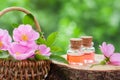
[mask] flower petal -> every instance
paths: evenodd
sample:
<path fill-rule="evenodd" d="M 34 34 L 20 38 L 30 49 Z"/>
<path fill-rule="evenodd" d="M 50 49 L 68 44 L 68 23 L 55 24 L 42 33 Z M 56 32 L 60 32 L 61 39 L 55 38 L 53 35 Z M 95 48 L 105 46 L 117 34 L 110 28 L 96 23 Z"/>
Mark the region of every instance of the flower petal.
<path fill-rule="evenodd" d="M 110 58 L 110 63 L 114 65 L 120 65 L 120 53 L 114 53 Z"/>
<path fill-rule="evenodd" d="M 31 57 L 33 54 L 34 56 L 34 51 L 30 51 L 29 53 L 20 54 L 18 55 L 14 54 L 13 57 L 17 60 L 24 60 Z"/>
<path fill-rule="evenodd" d="M 23 34 L 25 34 L 31 31 L 32 30 L 32 26 L 28 25 L 29 24 L 25 25 L 24 24 L 20 25 L 17 29 Z"/>
<path fill-rule="evenodd" d="M 50 56 L 51 52 L 50 54 L 50 48 L 45 45 L 40 45 L 39 44 L 38 49 L 42 55 L 46 56 Z"/>
<path fill-rule="evenodd" d="M 0 50 L 8 50 L 8 48 L 10 44 L 12 41 L 12 40 L 7 30 L 0 29 L 0 41 L 1 45 L 0 46 Z"/>
<path fill-rule="evenodd" d="M 106 54 L 104 54 L 108 57 L 109 57 L 113 54 L 115 49 L 113 45 L 112 44 L 108 44 L 107 47 Z"/>
<path fill-rule="evenodd" d="M 104 56 L 109 58 L 114 52 L 115 49 L 113 45 L 111 44 L 106 44 L 106 42 L 103 42 L 101 47 L 100 45 L 100 49 L 101 51 L 104 55 Z"/>
<path fill-rule="evenodd" d="M 31 31 L 31 33 L 28 34 L 29 40 L 33 41 L 33 40 L 35 40 L 39 38 L 39 33 L 33 30 Z M 31 34 L 32 33 L 32 34 Z"/>
<path fill-rule="evenodd" d="M 101 46 L 100 44 L 101 53 L 102 52 L 103 54 L 106 53 L 106 46 L 107 46 L 106 42 L 103 42 Z"/>
<path fill-rule="evenodd" d="M 14 42 L 11 44 L 10 50 L 14 51 L 12 53 L 12 54 L 16 52 L 18 52 L 22 53 L 27 52 L 25 51 L 29 48 L 21 45 L 21 44 Z"/>
<path fill-rule="evenodd" d="M 21 33 L 16 27 L 13 31 L 13 40 L 15 41 L 19 41 L 20 39 L 21 34 L 20 36 Z"/>
<path fill-rule="evenodd" d="M 8 51 L 9 51 L 10 55 L 12 56 L 17 60 L 23 60 L 28 58 L 34 55 L 35 49 L 34 50 L 33 46 L 28 45 L 28 47 L 26 44 L 26 46 L 16 42 L 13 42 L 10 47 Z"/>
<path fill-rule="evenodd" d="M 14 41 L 20 42 L 23 41 L 27 42 L 32 41 L 34 41 L 39 38 L 39 33 L 32 29 L 32 26 L 28 25 L 20 25 L 19 27 L 14 29 L 13 32 L 13 37 Z"/>

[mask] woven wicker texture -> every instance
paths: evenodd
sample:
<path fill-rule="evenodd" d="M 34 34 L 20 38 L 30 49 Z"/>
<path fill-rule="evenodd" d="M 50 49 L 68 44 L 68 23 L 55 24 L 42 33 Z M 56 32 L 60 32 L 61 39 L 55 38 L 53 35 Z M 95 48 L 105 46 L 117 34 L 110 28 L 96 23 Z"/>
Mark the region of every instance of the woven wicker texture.
<path fill-rule="evenodd" d="M 45 60 L 47 61 L 43 60 L 45 61 L 26 61 L 28 60 L 24 61 L 20 61 L 16 62 L 8 60 L 0 60 L 0 80 L 43 80 L 46 76 L 48 72 L 50 69 L 50 63 L 52 62 Z"/>

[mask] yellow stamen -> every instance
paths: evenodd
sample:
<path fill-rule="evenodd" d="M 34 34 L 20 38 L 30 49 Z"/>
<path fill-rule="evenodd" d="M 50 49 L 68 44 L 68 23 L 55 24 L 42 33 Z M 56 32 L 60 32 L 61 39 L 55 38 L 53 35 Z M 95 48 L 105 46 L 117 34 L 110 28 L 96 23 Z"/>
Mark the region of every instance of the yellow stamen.
<path fill-rule="evenodd" d="M 23 33 L 22 38 L 23 41 L 27 41 L 28 40 L 28 36 L 24 34 Z"/>
<path fill-rule="evenodd" d="M 0 40 L 0 49 L 3 45 L 3 44 Z"/>
<path fill-rule="evenodd" d="M 20 55 L 20 52 L 17 52 L 14 54 L 19 55 Z"/>
<path fill-rule="evenodd" d="M 36 54 L 40 54 L 40 50 L 38 50 L 34 53 Z"/>

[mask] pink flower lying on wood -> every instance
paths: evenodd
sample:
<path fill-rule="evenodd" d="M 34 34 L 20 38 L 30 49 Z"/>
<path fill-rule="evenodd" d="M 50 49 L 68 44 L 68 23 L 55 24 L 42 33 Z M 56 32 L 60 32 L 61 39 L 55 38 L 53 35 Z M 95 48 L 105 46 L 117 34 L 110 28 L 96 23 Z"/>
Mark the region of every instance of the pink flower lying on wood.
<path fill-rule="evenodd" d="M 110 58 L 108 57 L 112 56 L 113 52 L 114 54 L 114 50 L 115 50 L 113 45 L 111 44 L 106 44 L 106 42 L 103 42 L 101 46 L 100 47 L 101 52 L 105 55 L 103 56 Z"/>
<path fill-rule="evenodd" d="M 0 50 L 7 50 L 12 40 L 7 30 L 0 29 Z"/>
<path fill-rule="evenodd" d="M 116 66 L 120 65 L 120 53 L 114 53 L 110 58 L 110 63 L 113 65 L 118 65 Z"/>
<path fill-rule="evenodd" d="M 40 54 L 44 55 L 45 56 L 50 56 L 51 52 L 50 54 L 50 48 L 45 45 L 38 45 L 37 53 Z"/>
<path fill-rule="evenodd" d="M 119 65 L 120 67 L 120 53 L 114 53 L 115 48 L 114 47 L 112 44 L 106 44 L 106 42 L 104 42 L 103 42 L 101 47 L 100 45 L 100 49 L 103 54 L 104 54 L 105 58 L 108 58 L 107 59 L 108 61 L 105 62 L 112 64 L 113 65 Z M 106 60 L 106 59 L 105 59 L 105 60 Z"/>
<path fill-rule="evenodd" d="M 35 49 L 33 49 L 33 47 L 21 45 L 20 43 L 13 42 L 10 47 L 9 50 L 10 55 L 16 59 L 17 60 L 23 60 L 29 58 L 34 55 Z"/>
<path fill-rule="evenodd" d="M 20 25 L 19 27 L 14 29 L 13 32 L 13 37 L 14 41 L 19 42 L 26 45 L 28 43 L 32 43 L 30 42 L 34 41 L 39 38 L 39 33 L 33 30 L 31 26 L 29 25 Z"/>

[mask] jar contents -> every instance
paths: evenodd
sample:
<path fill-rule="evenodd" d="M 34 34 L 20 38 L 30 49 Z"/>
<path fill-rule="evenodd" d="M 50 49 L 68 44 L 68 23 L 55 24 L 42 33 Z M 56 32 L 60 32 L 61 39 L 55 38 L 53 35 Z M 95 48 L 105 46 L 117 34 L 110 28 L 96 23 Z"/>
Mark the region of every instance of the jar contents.
<path fill-rule="evenodd" d="M 84 56 L 82 55 L 72 55 L 68 53 L 67 55 L 67 59 L 69 63 L 69 64 L 82 65 L 83 65 L 84 61 Z"/>
<path fill-rule="evenodd" d="M 82 40 L 79 38 L 73 38 L 71 39 L 70 40 L 70 46 L 68 50 L 67 51 L 67 59 L 69 63 L 70 64 L 79 65 L 83 65 L 84 61 L 84 56 L 81 51 Z"/>
<path fill-rule="evenodd" d="M 95 52 L 95 48 L 93 46 L 92 38 L 93 40 L 92 36 L 83 36 L 81 37 L 82 41 L 82 50 L 81 48 L 83 55 L 84 53 L 84 63 L 86 64 L 95 62 L 94 61 Z"/>

